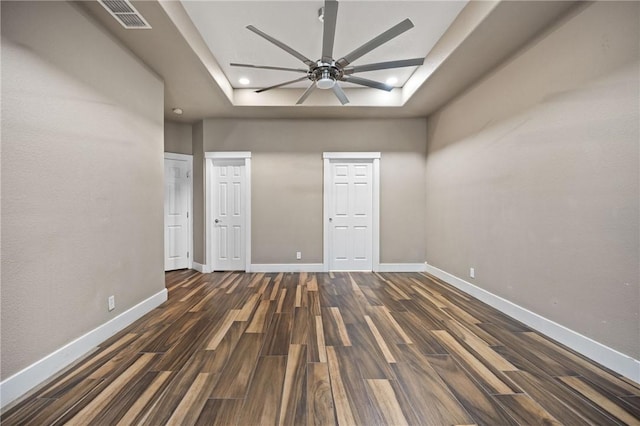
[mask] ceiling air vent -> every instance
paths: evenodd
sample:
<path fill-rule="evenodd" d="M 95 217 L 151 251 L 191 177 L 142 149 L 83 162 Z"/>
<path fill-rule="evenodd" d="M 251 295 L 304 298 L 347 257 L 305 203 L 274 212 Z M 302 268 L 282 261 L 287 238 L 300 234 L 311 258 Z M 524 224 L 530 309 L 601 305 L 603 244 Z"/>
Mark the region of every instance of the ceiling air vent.
<path fill-rule="evenodd" d="M 99 0 L 99 2 L 125 29 L 150 29 L 151 27 L 147 22 L 128 0 Z"/>

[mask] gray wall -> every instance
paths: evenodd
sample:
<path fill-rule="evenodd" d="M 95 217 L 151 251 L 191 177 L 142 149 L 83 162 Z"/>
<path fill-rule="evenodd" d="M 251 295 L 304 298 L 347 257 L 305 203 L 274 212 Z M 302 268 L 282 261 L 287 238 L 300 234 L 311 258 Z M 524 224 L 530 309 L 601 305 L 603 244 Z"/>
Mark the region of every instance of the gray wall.
<path fill-rule="evenodd" d="M 635 358 L 640 358 L 639 209 L 639 113 L 639 2 L 600 2 L 581 7 L 429 119 L 428 155 L 426 165 L 426 238 L 427 262 L 569 328 Z M 469 267 L 475 267 L 476 279 L 469 278 Z"/>
<path fill-rule="evenodd" d="M 206 264 L 205 251 L 205 218 L 204 195 L 204 183 L 205 179 L 204 166 L 203 133 L 203 122 L 201 121 L 194 124 L 192 128 L 193 142 L 193 169 L 193 219 L 194 233 L 193 237 L 194 251 L 194 261 L 204 265 Z"/>
<path fill-rule="evenodd" d="M 163 83 L 127 51 L 68 2 L 8 2 L 2 1 L 2 16 L 2 179 L 1 304 L 2 380 L 8 377 L 164 289 L 163 256 Z M 107 297 L 115 294 L 116 310 L 107 312 Z"/>
<path fill-rule="evenodd" d="M 191 155 L 193 151 L 192 146 L 192 126 L 189 124 L 166 121 L 164 123 L 164 151 L 169 153 L 186 154 Z"/>
<path fill-rule="evenodd" d="M 424 183 L 426 119 L 350 120 L 263 120 L 209 119 L 203 122 L 203 151 L 252 151 L 252 263 L 322 263 L 322 241 L 323 151 L 381 151 L 381 211 L 380 215 L 381 263 L 411 263 L 424 261 Z M 195 223 L 196 244 L 196 259 L 204 259 L 203 220 L 199 226 Z M 295 261 L 295 251 L 302 251 L 302 261 Z M 203 194 L 196 185 L 196 199 Z M 203 164 L 195 158 L 194 164 Z"/>

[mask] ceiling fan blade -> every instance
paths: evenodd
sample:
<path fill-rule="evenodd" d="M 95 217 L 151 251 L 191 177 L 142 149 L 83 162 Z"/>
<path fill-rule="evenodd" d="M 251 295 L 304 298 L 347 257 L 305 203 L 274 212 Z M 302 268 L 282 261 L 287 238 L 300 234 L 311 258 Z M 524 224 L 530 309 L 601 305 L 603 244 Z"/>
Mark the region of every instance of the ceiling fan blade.
<path fill-rule="evenodd" d="M 344 68 L 343 71 L 345 75 L 349 75 L 354 73 L 378 70 L 397 68 L 414 66 L 418 66 L 424 63 L 425 58 L 415 58 L 413 59 L 409 59 L 392 61 L 375 63 L 356 66 L 348 67 Z"/>
<path fill-rule="evenodd" d="M 308 70 L 296 68 L 290 68 L 270 66 L 266 66 L 246 64 L 234 63 L 230 63 L 230 66 L 237 67 L 253 68 L 260 69 L 287 71 L 288 71 L 304 73 L 307 74 Z"/>
<path fill-rule="evenodd" d="M 300 78 L 289 81 L 275 85 L 257 90 L 256 89 L 255 93 L 259 93 L 276 88 L 291 84 L 308 79 L 308 78 L 309 77 L 305 76 Z"/>
<path fill-rule="evenodd" d="M 408 18 L 369 41 L 337 61 L 335 62 L 342 67 L 344 67 L 362 56 L 410 29 L 415 25 Z"/>
<path fill-rule="evenodd" d="M 297 58 L 307 65 L 310 66 L 315 64 L 315 63 L 303 55 L 287 45 L 274 38 L 263 32 L 251 25 L 248 25 L 246 28 L 269 41 L 284 50 Z"/>
<path fill-rule="evenodd" d="M 344 105 L 350 102 L 349 101 L 341 87 L 336 83 L 332 88 L 332 89 L 334 93 L 341 103 L 343 105 Z"/>
<path fill-rule="evenodd" d="M 330 63 L 333 58 L 333 51 L 336 28 L 336 24 L 338 7 L 338 2 L 334 0 L 325 0 L 324 7 L 323 37 L 322 58 L 322 62 Z"/>
<path fill-rule="evenodd" d="M 303 94 L 296 103 L 298 105 L 302 104 L 308 97 L 313 91 L 316 87 L 316 86 L 315 82 L 311 82 L 313 83 L 307 88 Z"/>
<path fill-rule="evenodd" d="M 369 87 L 387 91 L 391 91 L 394 87 L 383 83 L 367 79 L 354 76 L 344 76 L 341 80 L 352 83 Z"/>

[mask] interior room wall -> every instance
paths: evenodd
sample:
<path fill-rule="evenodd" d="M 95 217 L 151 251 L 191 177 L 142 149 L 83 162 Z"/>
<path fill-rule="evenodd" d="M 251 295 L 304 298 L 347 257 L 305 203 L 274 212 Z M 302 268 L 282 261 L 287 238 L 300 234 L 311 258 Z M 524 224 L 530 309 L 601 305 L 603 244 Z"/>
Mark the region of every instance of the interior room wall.
<path fill-rule="evenodd" d="M 174 122 L 170 121 L 164 121 L 164 150 L 165 152 L 191 155 L 193 151 L 192 144 L 192 128 L 191 124 Z"/>
<path fill-rule="evenodd" d="M 203 138 L 203 120 L 192 125 L 193 179 L 193 221 L 194 233 L 193 237 L 194 251 L 194 261 L 202 265 L 206 265 L 205 250 L 205 216 L 204 193 L 204 161 Z"/>
<path fill-rule="evenodd" d="M 70 2 L 3 2 L 1 6 L 2 103 L 1 110 L 2 151 L 1 332 L 1 376 L 3 380 L 154 295 L 164 291 L 163 252 L 163 82 L 137 59 Z M 115 310 L 108 312 L 107 297 L 115 295 Z"/>
<path fill-rule="evenodd" d="M 428 263 L 633 358 L 640 359 L 639 206 L 639 102 L 640 2 L 594 2 L 578 8 L 428 120 L 428 152 L 426 164 L 426 250 Z M 475 278 L 470 278 L 470 267 L 475 268 Z"/>
<path fill-rule="evenodd" d="M 426 119 L 348 120 L 306 120 L 208 119 L 203 122 L 203 151 L 252 151 L 252 264 L 322 263 L 323 245 L 323 166 L 322 153 L 336 151 L 381 151 L 381 173 L 380 254 L 382 263 L 424 263 L 424 183 Z M 204 258 L 204 245 L 201 241 L 196 247 L 196 258 Z M 204 221 L 200 229 L 194 224 L 196 238 L 204 239 Z M 296 260 L 296 251 L 302 251 L 302 260 Z"/>

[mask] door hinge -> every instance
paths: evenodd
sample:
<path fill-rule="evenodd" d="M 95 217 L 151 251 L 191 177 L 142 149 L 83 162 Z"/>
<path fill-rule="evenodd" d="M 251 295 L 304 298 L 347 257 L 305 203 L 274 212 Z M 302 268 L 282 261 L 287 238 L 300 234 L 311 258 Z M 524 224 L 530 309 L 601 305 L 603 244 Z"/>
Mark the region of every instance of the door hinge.
<path fill-rule="evenodd" d="M 187 252 L 187 258 L 189 258 L 189 252 Z"/>
<path fill-rule="evenodd" d="M 186 215 L 187 218 L 189 218 L 189 212 L 187 212 Z"/>

